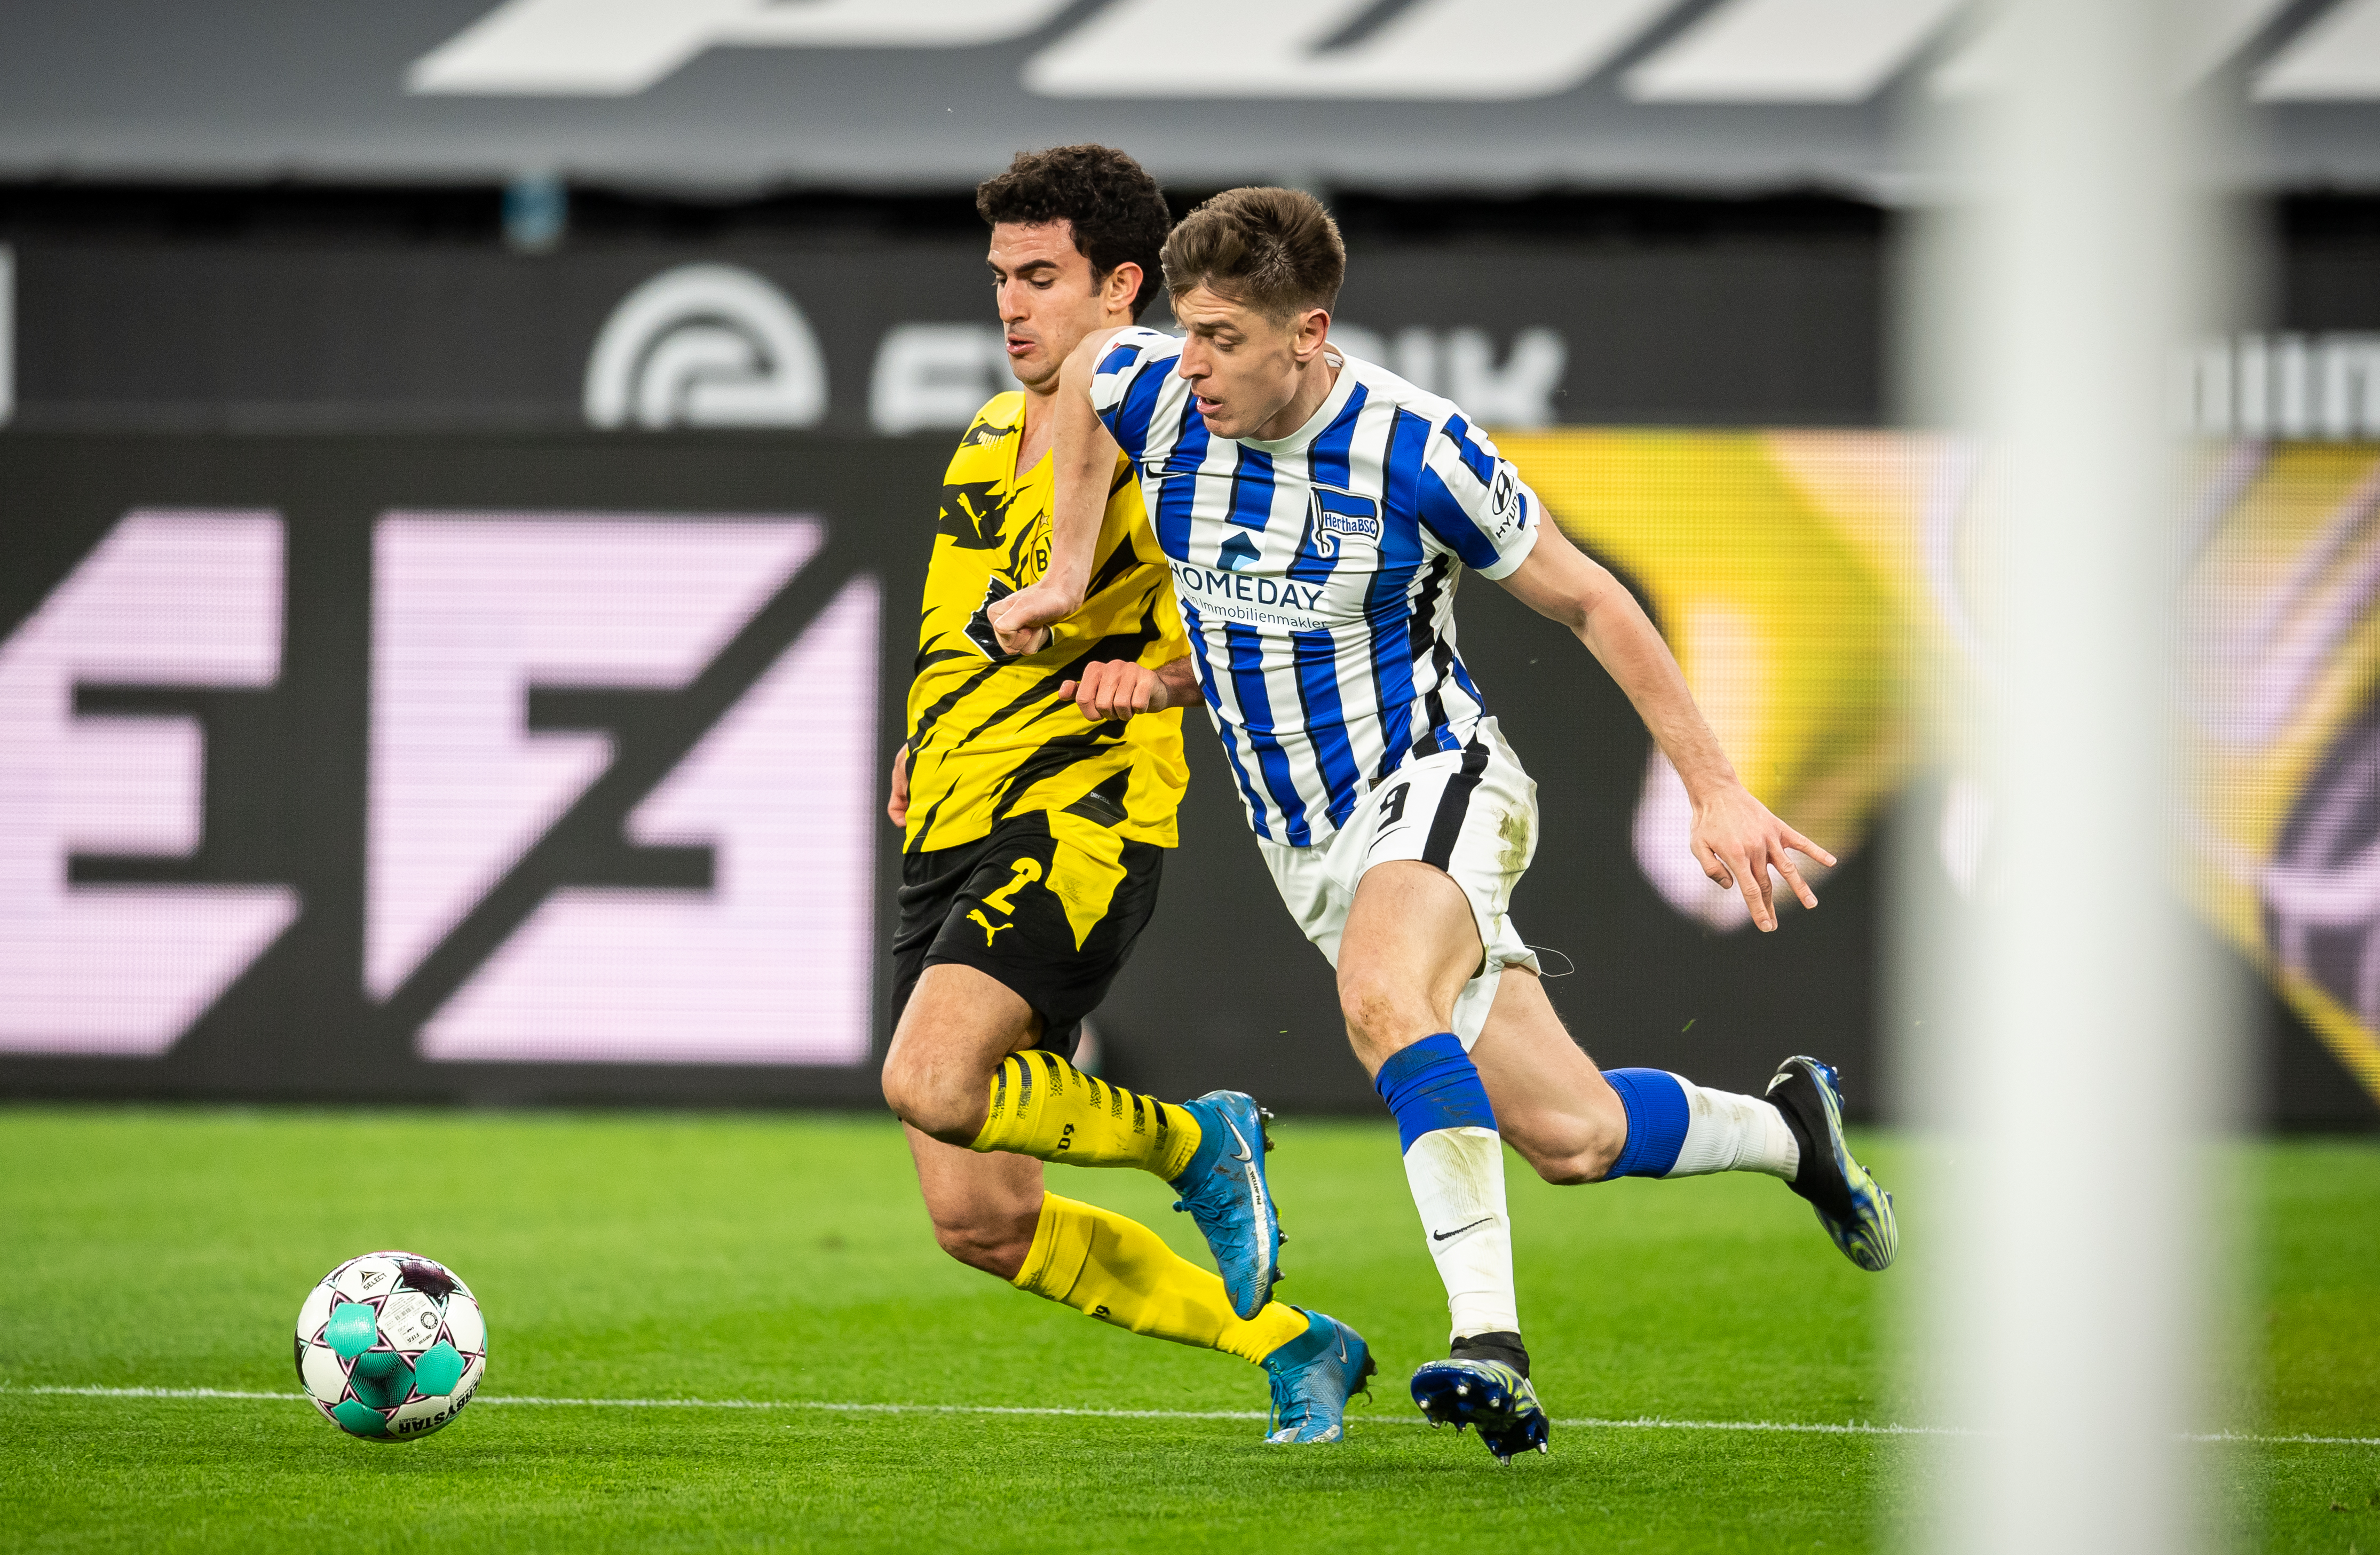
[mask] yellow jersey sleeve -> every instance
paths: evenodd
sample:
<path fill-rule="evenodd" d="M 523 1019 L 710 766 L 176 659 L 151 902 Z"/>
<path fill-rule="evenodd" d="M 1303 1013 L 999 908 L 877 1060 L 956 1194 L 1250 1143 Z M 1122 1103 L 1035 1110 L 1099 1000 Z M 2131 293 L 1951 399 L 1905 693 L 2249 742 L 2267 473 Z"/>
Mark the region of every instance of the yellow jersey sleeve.
<path fill-rule="evenodd" d="M 946 470 L 924 595 L 916 668 L 907 703 L 910 797 L 905 846 L 915 853 L 978 841 L 1011 815 L 1062 810 L 1110 827 L 1125 838 L 1171 847 L 1178 842 L 1175 815 L 1187 781 L 1178 709 L 1094 725 L 1057 691 L 1094 661 L 1131 660 L 1154 669 L 1189 651 L 1171 583 L 1127 462 L 1121 458 L 1106 508 L 1087 598 L 1062 635 L 1041 653 L 1002 661 L 983 613 L 990 603 L 1038 579 L 1046 568 L 1055 479 L 1047 455 L 1026 472 L 1014 468 L 1023 432 L 1025 395 L 1014 391 L 990 399 L 963 436 Z"/>

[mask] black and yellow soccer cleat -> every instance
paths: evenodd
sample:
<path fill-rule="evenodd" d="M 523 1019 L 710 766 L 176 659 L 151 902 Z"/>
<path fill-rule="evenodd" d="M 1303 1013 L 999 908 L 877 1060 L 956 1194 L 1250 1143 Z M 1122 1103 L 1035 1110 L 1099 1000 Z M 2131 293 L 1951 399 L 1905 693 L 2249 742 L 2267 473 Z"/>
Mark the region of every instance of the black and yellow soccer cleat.
<path fill-rule="evenodd" d="M 1842 1133 L 1840 1091 L 1836 1069 L 1811 1057 L 1798 1056 L 1786 1060 L 1768 1085 L 1765 1098 L 1777 1106 L 1796 1138 L 1801 1159 L 1791 1190 L 1812 1204 L 1824 1228 L 1843 1254 L 1863 1270 L 1877 1273 L 1890 1265 L 1897 1252 L 1898 1235 L 1892 1199 L 1849 1150 Z"/>
<path fill-rule="evenodd" d="M 1412 1398 L 1434 1427 L 1448 1424 L 1476 1427 L 1481 1440 L 1500 1463 L 1509 1464 L 1514 1456 L 1526 1451 L 1549 1452 L 1549 1423 L 1526 1374 L 1527 1359 L 1517 1334 L 1479 1335 L 1456 1342 L 1457 1355 L 1446 1360 L 1426 1363 L 1415 1370 L 1411 1382 Z"/>

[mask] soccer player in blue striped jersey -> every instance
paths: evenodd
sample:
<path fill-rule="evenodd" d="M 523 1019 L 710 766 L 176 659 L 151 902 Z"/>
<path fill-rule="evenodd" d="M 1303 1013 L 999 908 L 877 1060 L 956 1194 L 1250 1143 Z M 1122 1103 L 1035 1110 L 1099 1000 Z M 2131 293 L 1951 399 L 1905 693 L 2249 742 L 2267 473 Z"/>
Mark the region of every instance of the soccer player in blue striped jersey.
<path fill-rule="evenodd" d="M 1694 806 L 1693 851 L 1712 880 L 1742 893 L 1759 929 L 1776 928 L 1773 869 L 1808 907 L 1816 900 L 1791 855 L 1835 862 L 1749 794 L 1701 714 L 1668 647 L 1628 590 L 1565 539 L 1516 471 L 1453 404 L 1330 346 L 1330 318 L 1344 272 L 1344 247 L 1319 203 L 1295 190 L 1244 188 L 1210 200 L 1170 234 L 1161 262 L 1182 337 L 1135 327 L 1089 335 L 1067 361 L 1057 399 L 1053 548 L 1044 577 L 991 610 L 1003 648 L 1031 650 L 1079 607 L 1116 450 L 1131 459 L 1182 610 L 1199 686 L 1266 862 L 1293 917 L 1333 964 L 1351 1043 L 1399 1126 L 1406 1175 L 1450 1302 L 1451 1357 L 1415 1371 L 1413 1396 L 1433 1421 L 1475 1427 L 1499 1460 L 1548 1440 L 1520 1330 L 1499 1139 L 1557 1184 L 1752 1170 L 1785 1179 L 1860 1268 L 1885 1268 L 1898 1242 L 1889 1198 L 1845 1148 L 1835 1071 L 1812 1058 L 1787 1059 L 1761 1098 L 1723 1092 L 1656 1069 L 1597 1071 L 1554 1014 L 1508 905 L 1537 838 L 1536 791 L 1459 654 L 1451 603 L 1463 571 L 1476 571 L 1573 632 L 1622 687 L 1684 781 Z"/>

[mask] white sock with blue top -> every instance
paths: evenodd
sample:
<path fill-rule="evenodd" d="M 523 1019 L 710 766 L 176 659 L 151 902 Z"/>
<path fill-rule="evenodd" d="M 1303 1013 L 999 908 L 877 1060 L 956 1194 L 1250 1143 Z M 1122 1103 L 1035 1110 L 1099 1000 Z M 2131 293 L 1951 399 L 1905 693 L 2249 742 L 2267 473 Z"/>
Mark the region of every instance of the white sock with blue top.
<path fill-rule="evenodd" d="M 1447 1290 L 1452 1339 L 1491 1333 L 1519 1335 L 1500 1138 L 1478 1073 L 1455 1035 L 1440 1032 L 1402 1050 L 1381 1065 L 1375 1086 L 1398 1123 L 1408 1180 L 1431 1253 Z"/>
<path fill-rule="evenodd" d="M 1628 1140 L 1606 1174 L 1605 1181 L 1631 1175 L 1670 1178 L 1752 1170 L 1792 1182 L 1801 1161 L 1798 1142 L 1777 1107 L 1763 1099 L 1701 1087 L 1668 1072 L 1633 1067 L 1604 1072 L 1627 1112 Z"/>

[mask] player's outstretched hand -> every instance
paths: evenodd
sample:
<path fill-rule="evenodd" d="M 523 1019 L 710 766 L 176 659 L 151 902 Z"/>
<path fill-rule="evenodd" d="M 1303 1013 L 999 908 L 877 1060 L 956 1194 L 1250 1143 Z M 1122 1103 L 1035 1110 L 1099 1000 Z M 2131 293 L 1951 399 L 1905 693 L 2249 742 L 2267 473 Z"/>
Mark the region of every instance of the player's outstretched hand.
<path fill-rule="evenodd" d="M 1778 927 L 1770 869 L 1781 876 L 1805 908 L 1815 907 L 1818 900 L 1790 855 L 1794 851 L 1829 868 L 1838 861 L 1828 853 L 1778 819 L 1740 784 L 1731 784 L 1694 801 L 1691 847 L 1706 875 L 1721 887 L 1740 891 L 1758 929 L 1771 932 Z"/>
<path fill-rule="evenodd" d="M 1048 627 L 1067 618 L 1082 606 L 1082 600 L 1068 598 L 1046 578 L 994 602 L 986 613 L 1004 653 L 1026 655 L 1039 651 L 1049 641 Z"/>
<path fill-rule="evenodd" d="M 1087 665 L 1080 679 L 1062 683 L 1058 693 L 1061 698 L 1073 697 L 1084 717 L 1095 723 L 1128 718 L 1135 714 L 1161 711 L 1172 705 L 1168 686 L 1158 673 L 1131 661 L 1099 661 Z"/>

